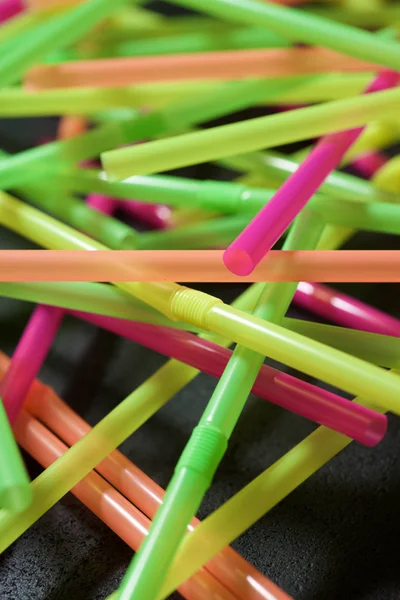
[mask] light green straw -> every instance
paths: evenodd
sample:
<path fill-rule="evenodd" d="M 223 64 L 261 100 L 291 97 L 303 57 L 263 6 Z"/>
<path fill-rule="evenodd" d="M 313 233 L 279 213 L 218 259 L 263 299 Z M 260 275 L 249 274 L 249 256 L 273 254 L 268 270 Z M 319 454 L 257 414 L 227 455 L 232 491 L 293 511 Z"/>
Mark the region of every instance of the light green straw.
<path fill-rule="evenodd" d="M 12 513 L 20 513 L 26 509 L 30 504 L 33 497 L 29 478 L 8 420 L 3 403 L 0 397 L 0 508 L 4 509 Z"/>
<path fill-rule="evenodd" d="M 17 81 L 26 70 L 33 64 L 39 61 L 51 51 L 71 45 L 84 36 L 87 32 L 110 14 L 125 4 L 129 0 L 115 0 L 111 2 L 107 0 L 89 0 L 66 12 L 51 18 L 28 32 L 20 33 L 17 41 L 21 40 L 18 45 L 14 45 L 11 52 L 2 55 L 0 59 L 0 81 L 2 86 L 9 85 Z"/>
<path fill-rule="evenodd" d="M 391 40 L 380 38 L 369 32 L 343 24 L 336 23 L 327 19 L 296 9 L 268 3 L 262 3 L 254 0 L 193 0 L 170 0 L 175 4 L 203 12 L 226 21 L 239 23 L 243 25 L 265 26 L 268 30 L 272 30 L 295 41 L 326 47 L 339 52 L 391 68 L 395 70 L 400 70 L 400 45 Z"/>
<path fill-rule="evenodd" d="M 264 148 L 285 144 L 364 125 L 384 114 L 389 118 L 397 113 L 400 99 L 400 89 L 394 89 L 345 100 L 341 100 L 269 116 L 253 119 L 238 123 L 212 128 L 205 131 L 191 133 L 141 145 L 140 148 L 131 147 L 102 153 L 102 163 L 108 177 L 113 180 L 125 179 L 130 176 L 165 171 L 179 167 L 191 165 Z"/>
<path fill-rule="evenodd" d="M 203 414 L 198 425 L 194 430 L 176 466 L 162 503 L 157 512 L 148 533 L 135 556 L 121 584 L 118 596 L 120 600 L 137 600 L 144 598 L 151 600 L 156 598 L 190 521 L 197 511 L 227 448 L 228 442 L 264 360 L 264 356 L 238 345 L 235 349 Z M 296 290 L 297 283 L 277 283 L 264 286 L 263 292 L 254 312 L 258 318 L 278 321 L 283 317 Z M 318 219 L 313 218 L 309 212 L 304 212 L 296 221 L 283 247 L 289 250 L 302 248 L 309 249 L 315 247 L 323 228 L 323 223 Z"/>
<path fill-rule="evenodd" d="M 275 195 L 275 190 L 271 190 L 238 183 L 211 181 L 197 181 L 192 179 L 167 176 L 136 176 L 120 182 L 112 182 L 105 180 L 103 174 L 95 170 L 85 170 L 71 169 L 59 174 L 63 186 L 69 186 L 74 192 L 87 193 L 95 192 L 126 200 L 134 199 L 146 202 L 169 204 L 174 207 L 190 207 L 225 213 L 246 213 L 249 217 L 259 211 Z M 381 200 L 400 201 L 400 195 L 382 193 L 369 183 L 353 176 L 333 171 L 321 188 L 324 194 L 316 194 L 310 202 L 310 207 L 321 215 L 326 222 L 344 227 L 398 234 L 400 225 L 400 206 Z M 296 170 L 298 163 L 284 157 L 259 153 L 244 156 L 222 161 L 224 165 L 245 168 L 252 167 L 252 171 L 262 174 L 271 174 L 283 182 L 288 174 Z M 150 248 L 153 241 L 157 248 L 168 248 L 168 240 L 171 240 L 171 247 L 177 248 L 174 239 L 184 245 L 185 241 L 178 231 L 158 232 L 141 235 L 140 248 Z M 213 231 L 218 235 L 218 223 L 214 221 L 197 225 L 193 230 L 188 230 L 187 243 L 191 244 L 190 236 L 193 231 L 193 243 L 200 238 L 204 245 L 207 234 L 212 246 L 214 241 L 212 237 Z M 229 240 L 232 233 L 237 231 L 240 223 L 248 223 L 245 218 L 226 220 L 224 241 Z M 160 247 L 157 240 L 165 240 Z"/>

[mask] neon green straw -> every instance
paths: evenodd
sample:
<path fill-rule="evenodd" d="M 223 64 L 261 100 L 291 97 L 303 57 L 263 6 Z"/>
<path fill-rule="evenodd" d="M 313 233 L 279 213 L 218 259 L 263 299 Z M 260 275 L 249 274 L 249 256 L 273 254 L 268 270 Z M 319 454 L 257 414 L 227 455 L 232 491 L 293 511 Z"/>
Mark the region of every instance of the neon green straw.
<path fill-rule="evenodd" d="M 390 40 L 380 38 L 371 33 L 343 24 L 336 23 L 318 16 L 295 9 L 268 3 L 262 3 L 255 0 L 216 0 L 204 2 L 204 0 L 171 0 L 176 4 L 203 12 L 223 20 L 262 27 L 263 26 L 293 40 L 326 47 L 362 59 L 386 66 L 395 70 L 400 70 L 400 45 Z"/>
<path fill-rule="evenodd" d="M 135 174 L 149 174 L 238 154 L 255 150 L 308 139 L 343 129 L 348 129 L 363 125 L 383 114 L 388 118 L 397 113 L 397 106 L 400 99 L 400 89 L 393 89 L 356 98 L 347 99 L 279 114 L 249 120 L 242 122 L 209 129 L 205 131 L 191 133 L 141 145 L 140 148 L 126 148 L 103 153 L 102 158 L 103 166 L 110 179 L 124 179 Z"/>
<path fill-rule="evenodd" d="M 51 18 L 47 21 L 38 25 L 33 31 L 29 31 L 18 45 L 13 46 L 13 51 L 0 57 L 0 81 L 3 86 L 16 82 L 26 70 L 29 67 L 51 51 L 71 45 L 86 34 L 90 29 L 110 14 L 125 4 L 128 0 L 115 0 L 111 3 L 107 0 L 89 0 L 69 11 Z"/>
<path fill-rule="evenodd" d="M 194 430 L 176 466 L 162 503 L 157 512 L 147 535 L 135 556 L 121 584 L 119 595 L 120 600 L 137 600 L 144 598 L 151 600 L 156 598 L 190 521 L 197 511 L 227 448 L 228 442 L 264 360 L 263 356 L 241 346 L 237 346 L 197 426 Z M 296 290 L 297 283 L 265 285 L 263 292 L 254 312 L 258 318 L 278 321 L 283 317 Z M 314 248 L 324 224 L 305 212 L 298 219 L 285 243 L 284 249 Z"/>
<path fill-rule="evenodd" d="M 30 504 L 32 500 L 32 493 L 29 478 L 27 473 L 4 408 L 2 400 L 0 397 L 0 508 L 5 509 L 11 513 L 20 513 L 26 509 Z"/>
<path fill-rule="evenodd" d="M 353 440 L 325 427 L 320 427 L 255 479 L 227 502 L 199 524 L 196 528 L 185 537 L 169 573 L 158 600 L 168 597 L 177 587 L 226 546 L 239 536 L 342 450 Z M 384 412 L 370 403 L 360 398 L 355 398 L 356 403 Z"/>
<path fill-rule="evenodd" d="M 30 506 L 16 517 L 4 512 L 0 513 L 0 552 L 2 552 L 93 469 L 99 463 L 148 419 L 172 397 L 199 374 L 198 370 L 171 359 L 151 377 L 124 400 L 83 438 L 35 479 L 30 486 L 33 496 L 33 500 Z M 253 285 L 232 304 L 245 310 L 251 310 L 259 295 L 259 288 Z M 205 339 L 217 342 L 226 347 L 231 343 L 212 335 L 205 335 Z"/>

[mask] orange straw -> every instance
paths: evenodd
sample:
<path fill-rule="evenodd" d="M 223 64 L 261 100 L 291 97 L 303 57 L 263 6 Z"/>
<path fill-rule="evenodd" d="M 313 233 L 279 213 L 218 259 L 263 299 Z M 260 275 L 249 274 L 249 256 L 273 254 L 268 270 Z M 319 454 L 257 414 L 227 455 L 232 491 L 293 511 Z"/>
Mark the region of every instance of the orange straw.
<path fill-rule="evenodd" d="M 30 425 L 23 424 L 21 417 L 17 422 L 16 433 L 20 444 L 44 466 L 51 464 L 60 454 L 56 454 L 51 460 L 44 455 L 47 446 L 63 448 L 62 453 L 67 449 L 56 437 L 56 447 L 51 441 L 52 434 L 43 427 L 40 441 L 32 439 L 38 428 L 37 421 L 32 416 L 43 422 L 49 429 L 70 446 L 74 444 L 92 428 L 61 400 L 51 388 L 36 380 L 28 394 L 23 415 L 24 420 L 30 419 Z M 126 498 L 134 504 L 127 514 L 131 514 L 128 525 L 123 521 L 122 535 L 94 509 L 99 502 L 94 493 L 93 504 L 85 504 L 90 508 L 134 549 L 138 547 L 142 534 L 142 528 L 148 529 L 148 522 L 142 513 L 153 518 L 165 494 L 164 490 L 116 449 L 101 463 L 95 469 L 124 496 L 122 503 L 118 501 L 120 495 L 111 487 L 113 501 L 126 509 Z M 181 594 L 190 581 L 197 585 L 197 577 L 203 577 L 203 571 L 208 571 L 237 597 L 243 600 L 257 600 L 268 597 L 272 600 L 291 600 L 288 596 L 231 548 L 227 547 L 209 562 L 206 567 L 180 589 Z M 5 373 L 9 365 L 10 359 L 0 351 L 0 377 Z M 107 509 L 110 494 L 103 479 L 97 475 L 100 490 L 104 490 Z M 189 587 L 185 597 L 195 598 Z M 74 488 L 73 493 L 90 477 L 90 475 Z M 116 513 L 124 516 L 127 511 L 119 509 Z M 191 528 L 199 523 L 199 519 L 193 519 Z M 26 446 L 32 440 L 32 445 Z M 135 547 L 135 540 L 139 541 Z"/>
<path fill-rule="evenodd" d="M 338 72 L 376 71 L 379 66 L 326 49 L 316 48 L 296 48 L 243 50 L 127 58 L 86 60 L 35 66 L 26 75 L 25 83 L 29 89 L 59 88 L 66 87 L 83 87 L 126 86 L 142 83 L 184 80 L 216 80 L 220 81 L 247 78 L 279 77 L 310 74 Z"/>
<path fill-rule="evenodd" d="M 93 471 L 71 490 L 74 495 L 135 551 L 138 549 L 151 524 L 150 520 L 94 471 Z M 27 412 L 23 410 L 20 414 L 14 428 L 15 435 L 19 444 L 43 466 L 47 467 L 67 451 L 68 447 L 44 426 Z M 201 600 L 206 597 L 212 600 L 238 600 L 238 596 L 234 595 L 208 572 L 203 568 L 180 586 L 179 591 L 187 600 Z"/>
<path fill-rule="evenodd" d="M 357 251 L 353 250 L 329 251 L 271 251 L 260 263 L 251 275 L 242 277 L 232 274 L 222 262 L 223 251 L 216 250 L 131 251 L 5 250 L 0 252 L 0 282 L 84 281 L 91 282 L 107 281 L 156 282 L 164 281 L 177 282 L 252 282 L 279 281 L 294 282 L 300 281 L 323 282 L 400 282 L 400 251 Z"/>

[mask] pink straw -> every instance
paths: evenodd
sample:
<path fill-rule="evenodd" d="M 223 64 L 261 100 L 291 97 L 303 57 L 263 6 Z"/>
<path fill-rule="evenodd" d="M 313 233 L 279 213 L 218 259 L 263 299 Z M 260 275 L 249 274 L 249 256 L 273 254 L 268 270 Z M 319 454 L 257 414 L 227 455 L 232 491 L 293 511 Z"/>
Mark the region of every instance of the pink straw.
<path fill-rule="evenodd" d="M 385 416 L 351 402 L 335 394 L 326 391 L 265 365 L 263 365 L 252 390 L 253 393 L 301 416 L 340 432 L 368 446 L 374 446 L 382 439 L 386 431 L 387 421 Z M 220 378 L 232 354 L 229 350 L 184 331 L 76 311 L 67 311 L 72 315 L 140 344 L 150 348 L 157 352 L 190 365 L 210 375 Z"/>
<path fill-rule="evenodd" d="M 3 23 L 7 21 L 15 16 L 20 13 L 24 11 L 25 8 L 23 4 L 22 0 L 3 0 L 0 4 L 0 22 Z"/>
<path fill-rule="evenodd" d="M 171 227 L 171 219 L 172 211 L 168 206 L 164 205 L 147 203 L 136 201 L 127 201 L 119 200 L 119 205 L 127 214 L 154 229 L 166 229 Z"/>
<path fill-rule="evenodd" d="M 377 152 L 371 152 L 362 155 L 353 160 L 351 166 L 355 168 L 361 175 L 367 178 L 371 178 L 377 171 L 385 165 L 387 161 L 386 157 L 382 155 Z"/>
<path fill-rule="evenodd" d="M 20 339 L 6 373 L 0 384 L 0 392 L 10 423 L 13 424 L 21 409 L 27 394 L 32 383 L 37 376 L 60 326 L 64 311 L 59 308 L 39 305 L 35 309 Z"/>
<path fill-rule="evenodd" d="M 296 305 L 340 325 L 354 329 L 396 337 L 400 337 L 400 320 L 399 320 L 352 297 L 339 292 L 327 286 L 319 284 L 300 282 L 294 297 Z"/>
<path fill-rule="evenodd" d="M 328 175 L 337 167 L 348 150 L 357 139 L 364 128 L 363 127 L 324 136 L 295 172 L 286 181 L 274 196 L 225 251 L 223 258 L 226 267 L 233 273 L 237 275 L 249 275 L 281 236 L 290 224 L 322 184 Z M 400 80 L 400 75 L 392 71 L 385 70 L 380 73 L 373 83 L 368 86 L 366 93 L 374 92 L 396 86 Z"/>

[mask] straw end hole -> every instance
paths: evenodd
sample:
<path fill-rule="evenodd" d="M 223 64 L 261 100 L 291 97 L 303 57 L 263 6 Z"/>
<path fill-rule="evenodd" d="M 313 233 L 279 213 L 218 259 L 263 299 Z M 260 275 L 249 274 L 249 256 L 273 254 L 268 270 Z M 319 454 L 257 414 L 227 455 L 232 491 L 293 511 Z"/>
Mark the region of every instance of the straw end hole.
<path fill-rule="evenodd" d="M 223 261 L 228 270 L 236 275 L 241 276 L 246 276 L 251 274 L 255 266 L 253 261 L 250 255 L 244 250 L 239 250 L 231 248 L 227 248 L 223 255 Z"/>

